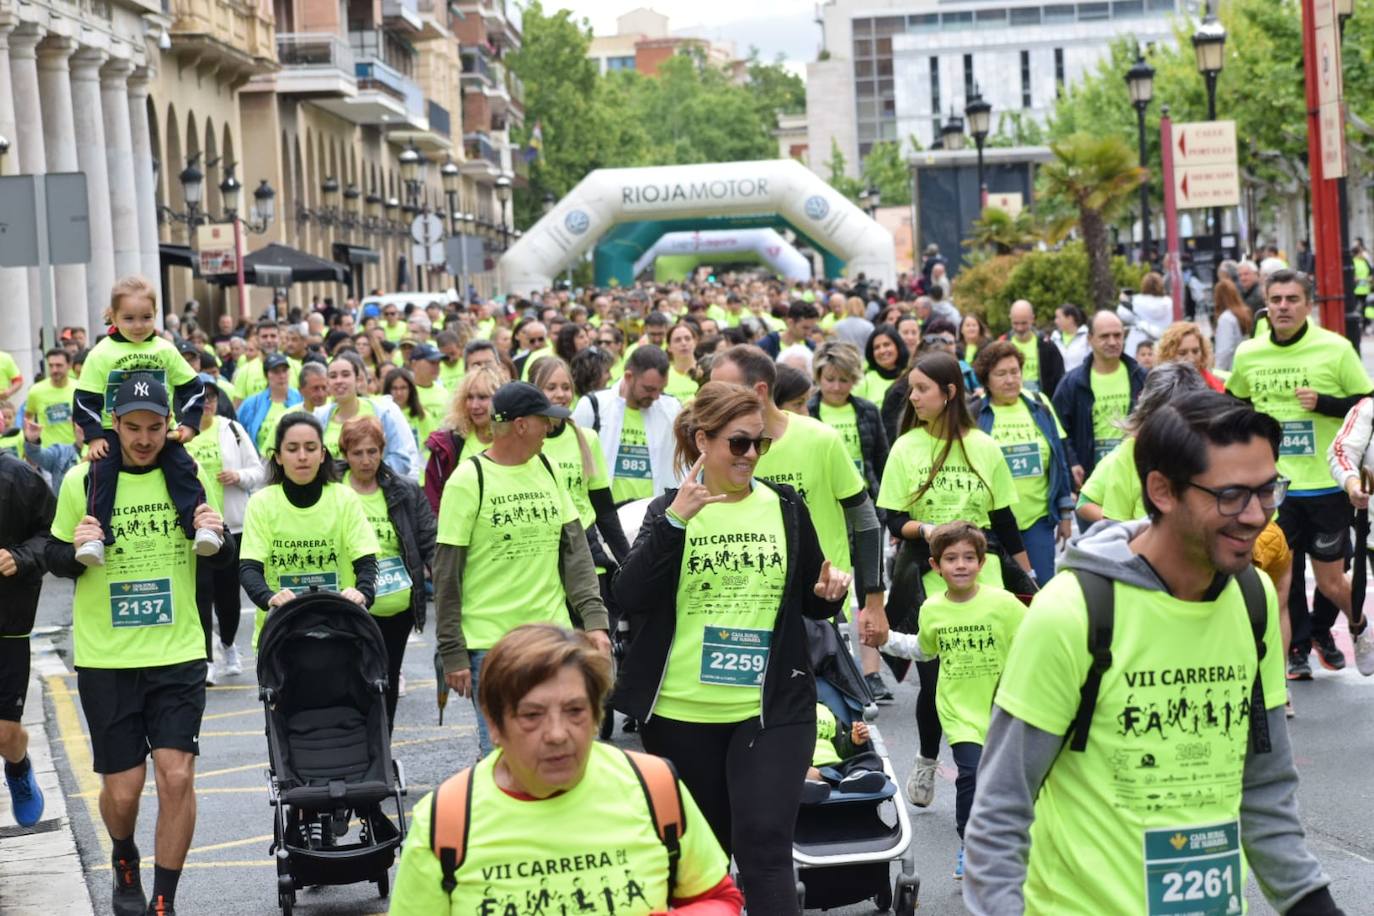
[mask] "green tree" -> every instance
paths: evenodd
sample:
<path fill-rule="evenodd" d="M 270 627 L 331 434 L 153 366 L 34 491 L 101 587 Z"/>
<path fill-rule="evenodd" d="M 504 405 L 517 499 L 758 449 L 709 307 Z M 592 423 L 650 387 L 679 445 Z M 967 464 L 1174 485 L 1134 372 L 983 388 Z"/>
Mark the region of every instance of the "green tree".
<path fill-rule="evenodd" d="M 847 160 L 837 141 L 832 137 L 831 156 L 822 164 L 826 171 L 826 179 L 829 184 L 846 197 L 852 201 L 857 201 L 863 189 L 863 182 L 846 174 Z"/>
<path fill-rule="evenodd" d="M 773 128 L 777 127 L 777 113 L 803 113 L 806 109 L 806 89 L 804 81 L 796 74 L 786 68 L 783 55 L 779 53 L 772 63 L 762 62 L 758 47 L 750 46 L 746 68 L 747 80 L 746 87 L 755 100 L 756 107 L 760 114 Z"/>
<path fill-rule="evenodd" d="M 1045 131 L 1036 119 L 1021 111 L 1007 111 L 999 114 L 996 129 L 986 142 L 988 148 L 1040 145 L 1045 142 Z"/>
<path fill-rule="evenodd" d="M 1002 209 L 989 206 L 983 210 L 982 215 L 972 223 L 969 237 L 962 243 L 973 250 L 986 250 L 999 255 L 1008 254 L 1030 245 L 1035 241 L 1036 233 L 1033 226 L 1031 212 L 1026 208 L 1014 217 Z"/>
<path fill-rule="evenodd" d="M 747 87 L 734 84 L 723 70 L 701 63 L 689 55 L 678 55 L 664 62 L 654 78 L 624 71 L 610 75 L 604 85 L 625 91 L 624 108 L 603 107 L 639 124 L 647 139 L 646 164 L 677 164 L 774 158 L 777 146 L 771 134 L 776 118 L 766 120 Z"/>
<path fill-rule="evenodd" d="M 1092 308 L 1110 305 L 1116 301 L 1116 285 L 1111 273 L 1107 226 L 1122 210 L 1133 192 L 1145 178 L 1146 172 L 1136 164 L 1136 154 L 1120 136 L 1095 136 L 1088 134 L 1075 134 L 1051 145 L 1055 158 L 1040 168 L 1040 180 L 1046 194 L 1073 208 L 1087 254 L 1089 285 Z M 1064 221 L 1053 231 L 1061 239 L 1069 227 Z"/>
<path fill-rule="evenodd" d="M 863 163 L 863 181 L 866 186 L 878 188 L 882 204 L 892 206 L 911 199 L 909 166 L 902 151 L 902 144 L 891 140 L 875 143 Z"/>

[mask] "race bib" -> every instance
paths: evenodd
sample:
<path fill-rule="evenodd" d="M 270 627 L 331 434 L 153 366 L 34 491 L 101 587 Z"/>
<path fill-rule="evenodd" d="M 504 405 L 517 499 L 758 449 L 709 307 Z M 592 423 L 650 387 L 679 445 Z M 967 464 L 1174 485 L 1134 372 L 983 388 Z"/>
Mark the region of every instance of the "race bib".
<path fill-rule="evenodd" d="M 1284 456 L 1314 456 L 1316 452 L 1316 440 L 1314 426 L 1314 422 L 1310 420 L 1282 421 L 1282 436 L 1279 455 Z"/>
<path fill-rule="evenodd" d="M 173 624 L 173 607 L 170 578 L 109 583 L 111 621 L 114 628 L 157 626 Z"/>
<path fill-rule="evenodd" d="M 618 478 L 641 479 L 647 480 L 651 478 L 649 459 L 649 451 L 647 446 L 622 443 L 617 454 L 616 464 L 613 475 Z"/>
<path fill-rule="evenodd" d="M 1202 827 L 1150 829 L 1144 833 L 1144 862 L 1149 916 L 1229 916 L 1242 913 L 1242 876 L 1238 821 L 1230 821 Z"/>
<path fill-rule="evenodd" d="M 1016 444 L 1003 445 L 1001 448 L 1013 478 L 1031 478 L 1043 476 L 1043 465 L 1041 451 L 1037 443 L 1020 443 Z"/>
<path fill-rule="evenodd" d="M 413 583 L 402 558 L 398 557 L 389 557 L 379 561 L 376 582 L 375 596 L 379 598 L 411 588 Z"/>
<path fill-rule="evenodd" d="M 70 421 L 72 417 L 71 404 L 64 402 L 47 405 L 44 410 L 44 416 L 47 424 L 52 425 Z"/>
<path fill-rule="evenodd" d="M 707 627 L 704 632 L 701 665 L 699 679 L 701 683 L 726 686 L 759 688 L 762 684 L 772 635 L 769 630 L 725 627 Z"/>
<path fill-rule="evenodd" d="M 1116 448 L 1119 446 L 1122 440 L 1119 438 L 1114 439 L 1094 439 L 1094 447 L 1095 463 L 1099 463 Z"/>
<path fill-rule="evenodd" d="M 337 573 L 332 572 L 314 572 L 282 573 L 279 579 L 279 589 L 288 589 L 294 592 L 304 592 L 313 588 L 323 591 L 339 591 L 337 584 Z"/>

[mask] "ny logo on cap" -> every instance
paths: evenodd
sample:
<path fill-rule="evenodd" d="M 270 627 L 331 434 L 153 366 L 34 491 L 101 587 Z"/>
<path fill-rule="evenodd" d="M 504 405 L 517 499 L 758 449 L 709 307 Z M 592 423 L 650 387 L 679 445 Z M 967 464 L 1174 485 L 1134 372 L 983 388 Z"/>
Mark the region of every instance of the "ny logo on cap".
<path fill-rule="evenodd" d="M 145 382 L 135 382 L 134 387 L 135 396 L 144 397 L 150 396 L 149 384 Z"/>

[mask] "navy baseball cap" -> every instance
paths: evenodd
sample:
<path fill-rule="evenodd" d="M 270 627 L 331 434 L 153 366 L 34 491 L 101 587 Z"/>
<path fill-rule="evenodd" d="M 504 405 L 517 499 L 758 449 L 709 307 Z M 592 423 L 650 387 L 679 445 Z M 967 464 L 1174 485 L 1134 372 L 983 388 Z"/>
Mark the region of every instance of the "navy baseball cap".
<path fill-rule="evenodd" d="M 265 372 L 274 370 L 278 368 L 289 367 L 289 359 L 283 354 L 274 352 L 264 357 L 263 366 Z"/>
<path fill-rule="evenodd" d="M 567 419 L 572 415 L 567 408 L 553 405 L 544 393 L 533 385 L 526 382 L 513 381 L 503 384 L 495 393 L 492 400 L 492 419 L 496 422 L 509 422 L 523 417 L 542 416 L 558 419 Z"/>
<path fill-rule="evenodd" d="M 439 362 L 443 360 L 443 355 L 437 348 L 430 344 L 426 343 L 415 345 L 410 354 L 411 360 L 425 360 L 435 362 Z"/>
<path fill-rule="evenodd" d="M 150 374 L 139 373 L 124 379 L 115 393 L 112 410 L 114 416 L 121 417 L 133 411 L 150 411 L 166 417 L 170 412 L 168 395 L 165 386 Z"/>

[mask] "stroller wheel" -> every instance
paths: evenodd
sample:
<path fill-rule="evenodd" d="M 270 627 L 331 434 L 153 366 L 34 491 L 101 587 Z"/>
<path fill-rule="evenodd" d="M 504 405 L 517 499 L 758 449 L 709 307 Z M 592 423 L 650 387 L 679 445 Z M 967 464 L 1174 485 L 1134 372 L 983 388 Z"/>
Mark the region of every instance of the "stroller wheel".
<path fill-rule="evenodd" d="M 283 893 L 279 893 L 279 905 L 282 912 L 283 916 L 291 916 L 293 910 L 294 898 L 294 894 Z"/>
<path fill-rule="evenodd" d="M 891 909 L 893 901 L 893 887 L 884 881 L 880 886 L 878 892 L 874 898 L 875 907 L 880 912 L 887 912 Z"/>
<path fill-rule="evenodd" d="M 384 872 L 376 882 L 377 889 L 380 897 L 384 898 L 389 895 L 389 874 Z"/>
<path fill-rule="evenodd" d="M 896 898 L 894 912 L 894 916 L 914 916 L 917 906 L 917 900 L 920 884 L 919 878 L 904 873 L 898 876 L 895 886 Z"/>

